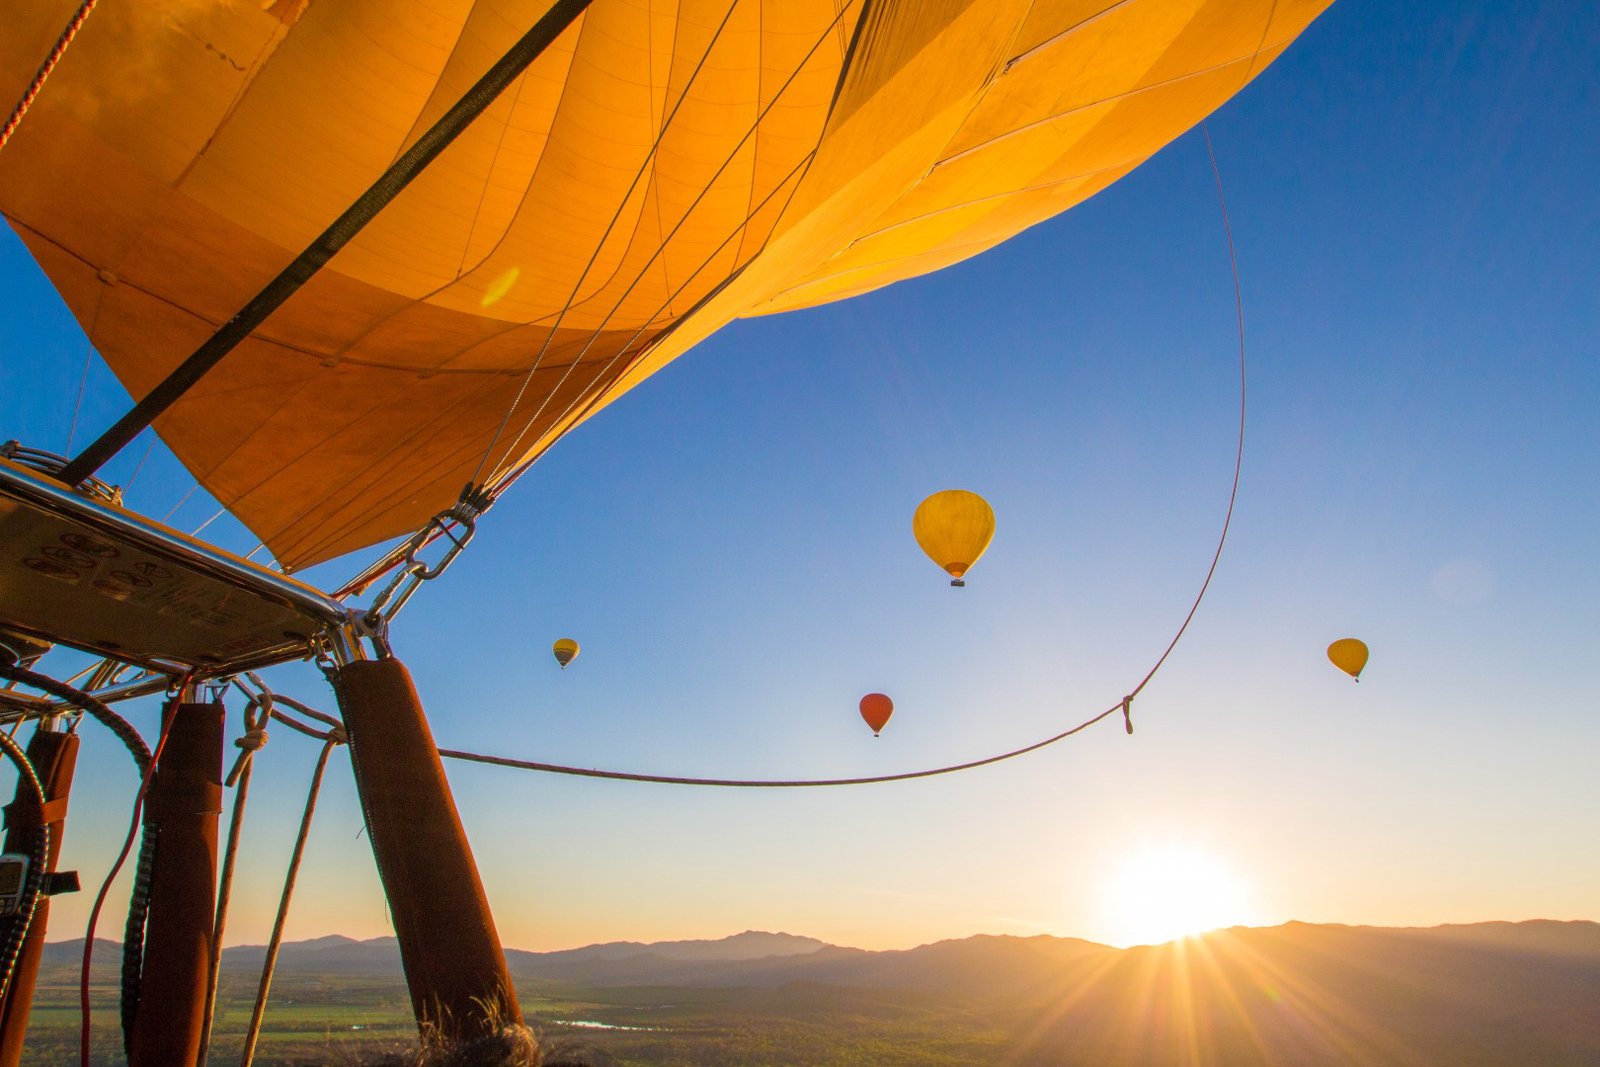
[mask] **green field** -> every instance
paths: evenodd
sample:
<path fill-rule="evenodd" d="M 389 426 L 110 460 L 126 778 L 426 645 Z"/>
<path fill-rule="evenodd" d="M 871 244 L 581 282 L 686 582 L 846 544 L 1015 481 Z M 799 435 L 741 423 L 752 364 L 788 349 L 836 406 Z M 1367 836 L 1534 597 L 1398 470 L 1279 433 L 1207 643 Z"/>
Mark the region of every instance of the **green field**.
<path fill-rule="evenodd" d="M 524 1011 L 543 1042 L 574 1042 L 591 1050 L 594 1062 L 622 1067 L 718 1067 L 722 1065 L 848 1067 L 961 1065 L 993 1061 L 1007 1043 L 1007 1035 L 985 1016 L 953 1009 L 946 998 L 903 991 L 850 990 L 817 986 L 780 989 L 582 988 L 538 981 L 518 987 Z M 402 979 L 287 975 L 275 983 L 256 1063 L 265 1067 L 368 1064 L 406 1049 L 415 1033 Z M 60 968 L 42 973 L 30 1029 L 26 1062 L 37 1067 L 74 1067 L 78 1062 L 78 992 L 74 976 Z M 222 982 L 211 1059 L 214 1064 L 237 1063 L 254 993 L 254 979 L 228 974 Z M 94 1065 L 124 1064 L 114 986 L 104 984 L 93 991 Z"/>

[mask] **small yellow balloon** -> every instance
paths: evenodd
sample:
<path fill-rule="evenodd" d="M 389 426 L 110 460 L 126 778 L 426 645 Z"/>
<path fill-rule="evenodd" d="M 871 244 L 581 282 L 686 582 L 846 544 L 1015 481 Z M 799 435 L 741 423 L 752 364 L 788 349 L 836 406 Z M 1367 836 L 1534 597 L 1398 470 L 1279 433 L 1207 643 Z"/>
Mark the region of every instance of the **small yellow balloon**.
<path fill-rule="evenodd" d="M 1368 660 L 1369 652 L 1367 645 L 1363 641 L 1353 638 L 1345 638 L 1334 641 L 1327 649 L 1327 657 L 1334 665 L 1357 681 Z"/>
<path fill-rule="evenodd" d="M 577 642 L 569 638 L 563 638 L 554 642 L 552 649 L 553 655 L 563 670 L 579 654 L 580 648 Z"/>
<path fill-rule="evenodd" d="M 947 490 L 931 495 L 919 505 L 913 517 L 913 534 L 924 552 L 952 577 L 952 586 L 963 586 L 965 573 L 985 552 L 995 531 L 995 517 L 990 505 L 978 494 L 963 490 Z"/>

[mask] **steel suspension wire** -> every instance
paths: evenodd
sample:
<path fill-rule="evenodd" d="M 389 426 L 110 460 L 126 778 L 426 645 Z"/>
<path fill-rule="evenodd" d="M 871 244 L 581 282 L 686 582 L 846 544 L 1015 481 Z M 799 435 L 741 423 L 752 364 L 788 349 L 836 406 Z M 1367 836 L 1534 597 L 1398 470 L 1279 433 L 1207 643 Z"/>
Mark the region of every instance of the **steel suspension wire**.
<path fill-rule="evenodd" d="M 789 183 L 797 174 L 803 174 L 815 157 L 815 152 L 806 154 L 771 191 L 747 211 L 746 215 L 723 240 L 667 298 L 657 309 L 656 314 L 668 307 L 744 228 L 752 218 L 766 207 Z M 333 594 L 338 599 L 360 594 L 403 561 L 403 553 L 392 549 L 389 554 L 381 558 Z M 594 385 L 621 358 L 630 354 L 629 349 L 649 327 L 648 322 L 636 330 L 626 343 L 596 373 L 551 424 L 558 425 Z M 500 474 L 495 475 L 489 482 L 491 495 L 496 499 L 514 482 L 530 469 L 534 460 L 527 460 Z M 557 435 L 557 441 L 571 430 L 572 426 L 568 425 Z M 623 299 L 642 278 L 642 274 L 631 283 Z M 604 393 L 586 398 L 590 405 Z M 431 544 L 431 540 L 420 545 L 419 549 Z M 442 535 L 435 533 L 433 540 Z M 525 426 L 518 442 L 526 431 Z"/>
<path fill-rule="evenodd" d="M 743 230 L 751 218 L 760 213 L 798 174 L 801 181 L 815 158 L 815 150 L 805 155 L 763 199 L 748 211 L 746 216 L 678 287 L 669 295 L 644 325 L 640 326 L 607 362 L 599 369 L 566 406 L 550 425 L 558 426 L 566 422 L 546 451 L 574 428 L 575 422 L 567 422 L 568 416 L 581 400 L 585 402 L 586 410 L 593 409 L 615 385 L 616 379 L 590 396 L 590 391 L 624 356 L 641 357 L 650 349 L 648 344 L 635 352 L 629 352 L 657 316 L 663 313 L 699 275 Z M 537 457 L 501 471 L 490 481 L 490 489 L 496 499 L 529 470 Z"/>
<path fill-rule="evenodd" d="M 99 0 L 83 0 L 36 73 L 23 95 L 13 109 L 0 131 L 0 150 L 4 147 L 20 124 L 47 80 Z"/>
<path fill-rule="evenodd" d="M 526 422 L 502 458 L 502 466 L 493 473 L 498 475 L 517 464 L 510 458 L 521 441 L 543 412 L 550 399 L 576 368 L 601 334 L 613 315 L 620 309 L 639 282 L 645 278 L 656 261 L 665 251 L 668 244 L 688 221 L 715 183 L 738 156 L 743 147 L 759 130 L 764 119 L 782 100 L 787 91 L 840 22 L 853 3 L 843 4 L 835 16 L 740 138 L 711 177 L 705 181 L 700 191 L 639 271 L 634 280 L 620 296 L 593 332 L 581 351 L 569 364 L 562 378 Z M 746 216 L 734 230 L 734 234 L 740 233 L 759 210 L 759 206 L 747 212 Z M 808 161 L 814 157 L 816 148 L 802 157 Z M 607 366 L 616 363 L 615 355 Z M 689 278 L 699 275 L 698 268 Z M 663 307 L 670 307 L 670 297 Z M 770 192 L 761 206 L 771 197 Z M 648 322 L 639 332 L 648 327 Z"/>
<path fill-rule="evenodd" d="M 705 50 L 692 71 L 671 111 L 665 116 L 656 137 L 636 171 L 628 187 L 557 316 L 496 431 L 484 452 L 469 482 L 476 483 L 548 351 L 549 347 L 565 316 L 572 306 L 589 274 L 644 174 L 656 157 L 657 152 L 679 110 L 687 100 L 695 81 L 721 37 L 729 19 L 738 6 L 738 0 L 733 0 L 708 42 Z"/>

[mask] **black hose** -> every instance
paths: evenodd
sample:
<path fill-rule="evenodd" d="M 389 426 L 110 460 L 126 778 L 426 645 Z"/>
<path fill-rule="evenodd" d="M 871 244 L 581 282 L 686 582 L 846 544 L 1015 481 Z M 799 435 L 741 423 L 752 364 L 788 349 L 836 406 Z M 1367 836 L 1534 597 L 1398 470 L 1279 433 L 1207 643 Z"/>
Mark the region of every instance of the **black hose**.
<path fill-rule="evenodd" d="M 49 677 L 17 666 L 0 663 L 0 680 L 10 681 L 48 694 L 83 711 L 104 725 L 122 740 L 137 765 L 141 779 L 148 773 L 151 760 L 150 751 L 143 738 L 130 723 L 97 698 L 72 686 Z"/>
<path fill-rule="evenodd" d="M 133 1019 L 142 995 L 142 956 L 157 835 L 150 823 L 147 811 L 132 887 L 124 932 L 121 977 L 121 1011 L 125 1048 L 131 1041 Z M 124 742 L 137 766 L 142 781 L 149 776 L 152 760 L 150 750 L 142 737 L 130 723 L 97 698 L 72 686 L 21 667 L 0 663 L 0 678 L 49 694 L 95 718 Z M 4 975 L 9 978 L 9 967 Z"/>
<path fill-rule="evenodd" d="M 123 1033 L 125 1053 L 131 1057 L 134 1022 L 142 996 L 142 958 L 149 908 L 154 862 L 159 833 L 150 822 L 147 805 L 124 930 L 121 976 L 120 1016 Z"/>
<path fill-rule="evenodd" d="M 49 826 L 41 819 L 34 841 L 29 867 L 24 882 L 22 896 L 17 913 L 6 920 L 4 933 L 0 935 L 0 998 L 4 995 L 9 986 L 17 960 L 30 927 L 45 880 L 49 849 Z M 25 752 L 8 736 L 0 731 L 0 748 L 18 766 L 19 780 L 29 783 L 42 813 L 47 800 L 44 788 Z"/>

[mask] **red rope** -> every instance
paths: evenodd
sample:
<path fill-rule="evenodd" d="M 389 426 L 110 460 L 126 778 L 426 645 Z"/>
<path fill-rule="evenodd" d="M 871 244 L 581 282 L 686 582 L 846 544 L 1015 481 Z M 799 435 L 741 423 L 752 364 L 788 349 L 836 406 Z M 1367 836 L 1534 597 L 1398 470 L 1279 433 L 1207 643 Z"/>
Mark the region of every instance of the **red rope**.
<path fill-rule="evenodd" d="M 70 22 L 60 35 L 51 51 L 36 73 L 33 80 L 11 113 L 0 133 L 0 149 L 5 146 L 38 95 L 43 85 L 99 0 L 83 0 Z"/>

